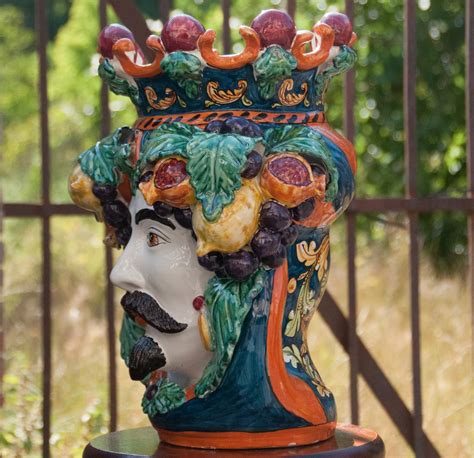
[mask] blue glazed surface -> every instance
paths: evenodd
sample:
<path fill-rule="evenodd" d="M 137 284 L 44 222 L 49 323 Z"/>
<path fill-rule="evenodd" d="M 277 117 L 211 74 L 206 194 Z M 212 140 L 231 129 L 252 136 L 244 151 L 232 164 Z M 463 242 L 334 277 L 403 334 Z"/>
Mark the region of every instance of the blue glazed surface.
<path fill-rule="evenodd" d="M 167 114 L 189 113 L 194 111 L 267 110 L 285 113 L 289 111 L 296 112 L 323 111 L 324 107 L 321 100 L 321 94 L 317 94 L 313 83 L 317 68 L 303 72 L 299 71 L 293 71 L 291 77 L 294 81 L 294 91 L 298 92 L 303 83 L 308 83 L 307 99 L 309 103 L 306 107 L 302 102 L 295 106 L 273 105 L 279 102 L 277 95 L 269 100 L 264 100 L 259 93 L 251 65 L 247 65 L 239 69 L 224 71 L 207 67 L 203 68 L 203 75 L 200 98 L 189 99 L 182 88 L 174 81 L 164 74 L 157 78 L 136 78 L 140 94 L 140 102 L 138 109 L 140 116 L 151 116 Z M 244 104 L 242 98 L 232 103 L 211 106 L 206 108 L 205 101 L 210 100 L 206 92 L 207 84 L 212 81 L 217 82 L 220 89 L 231 90 L 236 88 L 239 80 L 245 80 L 248 85 L 245 95 L 252 102 L 250 106 Z M 184 109 L 177 102 L 165 110 L 157 110 L 150 106 L 145 95 L 145 87 L 151 87 L 156 93 L 159 99 L 165 97 L 165 89 L 170 88 L 187 104 Z"/>

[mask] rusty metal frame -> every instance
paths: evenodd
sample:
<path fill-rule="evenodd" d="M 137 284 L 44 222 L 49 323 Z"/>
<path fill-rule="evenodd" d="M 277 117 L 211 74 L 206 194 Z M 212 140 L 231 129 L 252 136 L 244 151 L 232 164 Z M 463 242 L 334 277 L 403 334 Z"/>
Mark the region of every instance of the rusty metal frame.
<path fill-rule="evenodd" d="M 462 211 L 468 216 L 469 271 L 472 317 L 474 321 L 474 50 L 474 0 L 466 0 L 466 74 L 465 100 L 467 141 L 466 149 L 468 184 L 466 197 L 418 197 L 416 192 L 417 178 L 416 125 L 416 49 L 408 44 L 416 41 L 416 0 L 404 0 L 404 86 L 405 158 L 406 186 L 405 197 L 393 198 L 384 197 L 354 200 L 347 211 L 348 283 L 349 318 L 345 318 L 339 306 L 328 291 L 325 295 L 318 311 L 350 358 L 350 389 L 351 421 L 357 423 L 359 418 L 358 375 L 363 377 L 402 435 L 418 456 L 441 456 L 422 428 L 420 338 L 418 214 L 440 211 Z M 355 258 L 356 254 L 356 219 L 358 214 L 400 212 L 407 214 L 410 249 L 410 288 L 414 409 L 412 413 L 357 334 L 357 292 Z M 54 204 L 50 202 L 50 158 L 47 79 L 47 0 L 36 0 L 37 49 L 39 60 L 39 96 L 41 163 L 41 203 L 3 203 L 0 194 L 0 292 L 3 285 L 2 268 L 3 259 L 2 224 L 4 217 L 36 217 L 42 220 L 42 311 L 43 411 L 43 457 L 50 457 L 49 439 L 51 434 L 51 403 L 52 349 L 50 220 L 52 216 L 84 215 L 88 213 L 70 204 Z M 105 311 L 107 326 L 110 431 L 117 429 L 117 371 L 115 357 L 114 295 L 112 286 L 108 280 L 105 295 Z M 146 38 L 150 32 L 142 15 L 132 0 L 99 0 L 99 15 L 101 28 L 106 22 L 106 4 L 110 5 L 122 22 L 132 30 L 144 50 Z M 355 132 L 354 113 L 355 89 L 355 76 L 353 71 L 345 75 L 344 129 L 348 139 L 353 140 Z M 110 117 L 107 89 L 103 85 L 100 92 L 101 118 L 101 132 L 104 136 L 110 132 Z M 231 47 L 229 23 L 231 0 L 221 0 L 224 21 L 222 42 L 225 52 L 229 52 Z M 3 304 L 0 297 L 0 406 L 2 402 L 2 386 L 4 341 L 3 328 Z M 162 0 L 160 4 L 160 14 L 163 20 L 169 17 L 171 0 Z M 108 277 L 112 264 L 112 252 L 105 248 L 105 273 Z M 352 18 L 354 13 L 354 0 L 345 0 L 346 12 Z M 293 17 L 296 10 L 296 0 L 287 0 L 287 10 Z"/>

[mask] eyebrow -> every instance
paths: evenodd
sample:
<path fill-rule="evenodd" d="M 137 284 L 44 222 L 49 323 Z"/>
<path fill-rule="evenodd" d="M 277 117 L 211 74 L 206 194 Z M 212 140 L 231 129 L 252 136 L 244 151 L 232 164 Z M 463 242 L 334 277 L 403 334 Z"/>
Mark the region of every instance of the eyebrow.
<path fill-rule="evenodd" d="M 154 212 L 153 210 L 149 209 L 141 209 L 136 213 L 135 218 L 135 224 L 138 225 L 141 221 L 149 219 L 160 223 L 174 230 L 176 229 L 175 225 L 167 218 L 161 217 Z"/>

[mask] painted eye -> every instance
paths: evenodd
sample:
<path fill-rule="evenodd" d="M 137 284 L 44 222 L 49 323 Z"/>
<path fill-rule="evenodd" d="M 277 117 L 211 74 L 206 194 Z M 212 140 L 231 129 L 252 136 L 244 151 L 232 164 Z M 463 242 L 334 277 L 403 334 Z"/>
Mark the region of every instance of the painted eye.
<path fill-rule="evenodd" d="M 160 240 L 158 235 L 157 234 L 153 232 L 149 232 L 147 236 L 147 243 L 149 247 L 154 247 L 160 244 Z"/>

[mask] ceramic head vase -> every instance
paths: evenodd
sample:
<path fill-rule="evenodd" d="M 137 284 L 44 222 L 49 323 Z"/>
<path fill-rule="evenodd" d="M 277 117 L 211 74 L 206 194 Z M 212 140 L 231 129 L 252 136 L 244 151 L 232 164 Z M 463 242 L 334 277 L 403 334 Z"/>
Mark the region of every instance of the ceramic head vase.
<path fill-rule="evenodd" d="M 264 448 L 309 444 L 332 437 L 336 425 L 335 399 L 322 380 L 307 348 L 307 328 L 325 290 L 329 268 L 329 225 L 345 210 L 354 194 L 355 155 L 352 145 L 326 123 L 323 96 L 332 77 L 348 70 L 357 59 L 352 47 L 356 37 L 345 15 L 328 14 L 309 31 L 298 31 L 288 14 L 270 9 L 260 14 L 249 27 L 239 28 L 245 45 L 241 53 L 221 56 L 212 46 L 217 35 L 189 16 L 178 15 L 165 24 L 161 37 L 150 35 L 146 44 L 155 54 L 153 62 L 146 62 L 130 31 L 121 25 L 110 25 L 101 32 L 99 74 L 114 93 L 128 96 L 135 105 L 139 116 L 133 127 L 122 127 L 81 154 L 68 183 L 73 201 L 92 212 L 109 228 L 105 242 L 123 250 L 110 279 L 127 292 L 120 301 L 125 311 L 120 336 L 122 356 L 133 379 L 145 384 L 142 407 L 162 440 L 176 445 L 207 448 Z"/>

